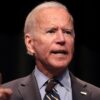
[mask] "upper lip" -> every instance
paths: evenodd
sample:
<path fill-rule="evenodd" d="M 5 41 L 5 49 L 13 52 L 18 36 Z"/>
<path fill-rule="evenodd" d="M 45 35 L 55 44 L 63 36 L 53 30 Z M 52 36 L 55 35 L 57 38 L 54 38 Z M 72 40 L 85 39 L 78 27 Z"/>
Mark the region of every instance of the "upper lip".
<path fill-rule="evenodd" d="M 69 53 L 65 50 L 52 50 L 51 53 L 53 53 L 58 54 L 59 53 L 65 54 Z"/>

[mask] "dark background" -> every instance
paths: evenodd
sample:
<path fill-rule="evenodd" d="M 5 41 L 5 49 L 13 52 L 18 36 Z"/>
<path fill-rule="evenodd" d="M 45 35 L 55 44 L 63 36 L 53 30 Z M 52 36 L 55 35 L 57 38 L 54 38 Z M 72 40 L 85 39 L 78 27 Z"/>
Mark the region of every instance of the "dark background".
<path fill-rule="evenodd" d="M 28 1 L 22 0 L 18 1 L 18 0 L 9 1 L 5 0 L 1 0 L 0 3 L 0 71 L 2 74 L 3 79 L 3 83 L 20 77 L 28 75 L 32 70 L 34 65 L 34 61 L 32 57 L 28 55 L 27 55 L 24 43 L 23 32 L 24 22 L 27 15 L 31 10 L 34 7 L 38 4 L 44 0 L 26 0 Z M 70 68 L 71 71 L 78 77 L 82 79 L 95 85 L 100 87 L 100 64 L 100 60 L 99 58 L 100 54 L 99 49 L 100 51 L 100 44 L 99 33 L 100 35 L 99 28 L 99 22 L 98 17 L 99 19 L 99 13 L 97 4 L 96 0 L 70 0 L 62 1 L 64 0 L 57 0 L 59 1 L 66 5 L 73 16 L 75 21 L 76 40 L 75 45 L 75 54 L 72 65 Z"/>

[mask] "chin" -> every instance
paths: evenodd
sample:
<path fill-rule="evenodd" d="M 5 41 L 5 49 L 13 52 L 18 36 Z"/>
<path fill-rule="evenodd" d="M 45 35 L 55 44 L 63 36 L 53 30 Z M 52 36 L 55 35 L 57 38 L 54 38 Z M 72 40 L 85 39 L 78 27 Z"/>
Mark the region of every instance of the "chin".
<path fill-rule="evenodd" d="M 65 63 L 59 62 L 51 65 L 53 66 L 53 67 L 57 69 L 58 67 L 58 69 L 61 68 L 68 68 L 66 67 L 70 64 L 69 63 Z"/>
<path fill-rule="evenodd" d="M 60 69 L 63 68 L 61 69 L 65 68 L 64 69 L 68 67 L 71 61 L 71 59 L 64 59 L 60 60 L 62 59 L 58 60 L 59 59 L 55 60 L 57 59 L 50 59 L 48 62 L 48 66 L 49 64 L 52 69 L 54 68 L 55 69 Z"/>

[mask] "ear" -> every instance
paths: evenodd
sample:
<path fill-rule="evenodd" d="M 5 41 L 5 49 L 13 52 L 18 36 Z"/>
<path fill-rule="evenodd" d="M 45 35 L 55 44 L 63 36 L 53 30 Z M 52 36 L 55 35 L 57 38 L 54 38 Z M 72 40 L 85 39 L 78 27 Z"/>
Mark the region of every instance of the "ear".
<path fill-rule="evenodd" d="M 34 55 L 35 51 L 34 53 L 34 41 L 32 37 L 32 34 L 28 33 L 26 33 L 24 39 L 25 37 L 25 44 L 27 49 L 27 53 L 30 55 Z"/>

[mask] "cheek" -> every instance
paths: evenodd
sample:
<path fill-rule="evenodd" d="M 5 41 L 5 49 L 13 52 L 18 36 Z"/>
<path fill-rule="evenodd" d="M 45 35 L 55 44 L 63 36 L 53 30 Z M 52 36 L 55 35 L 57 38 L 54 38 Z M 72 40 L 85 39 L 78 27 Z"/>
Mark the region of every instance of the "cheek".
<path fill-rule="evenodd" d="M 70 53 L 73 53 L 74 51 L 74 39 L 69 39 L 71 40 L 67 41 L 67 46 Z"/>
<path fill-rule="evenodd" d="M 49 48 L 50 44 L 48 41 L 39 39 L 39 40 L 34 43 L 35 51 L 36 54 L 43 55 L 44 56 L 48 54 L 49 50 L 50 46 Z"/>

